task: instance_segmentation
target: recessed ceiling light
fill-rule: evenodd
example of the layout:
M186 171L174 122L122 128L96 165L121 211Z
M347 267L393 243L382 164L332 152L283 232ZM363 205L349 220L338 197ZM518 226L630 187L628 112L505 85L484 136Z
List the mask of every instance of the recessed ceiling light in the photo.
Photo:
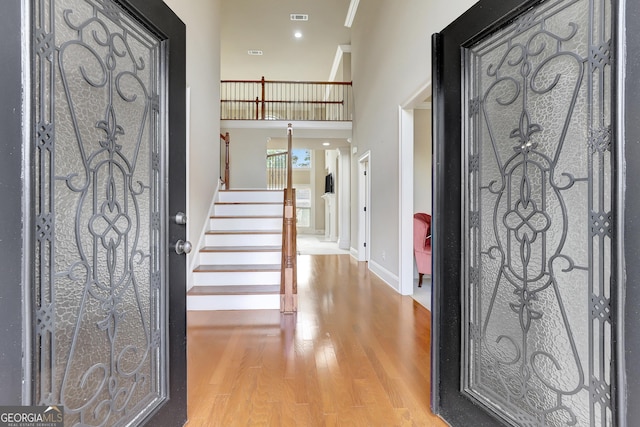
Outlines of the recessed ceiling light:
M294 33L294 35L296 38L300 38L302 37L302 33L299 31L298 31Z
M321 145L326 146L330 146L330 142L323 142L323 144Z

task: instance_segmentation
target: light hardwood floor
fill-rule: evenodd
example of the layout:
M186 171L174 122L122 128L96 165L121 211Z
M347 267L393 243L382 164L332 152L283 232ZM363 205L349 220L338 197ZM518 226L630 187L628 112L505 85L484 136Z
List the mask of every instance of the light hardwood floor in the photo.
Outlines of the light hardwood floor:
M447 425L430 412L430 321L429 312L410 297L399 295L349 255L299 255L298 261L299 312L294 315L283 315L276 311L188 312L188 427L207 426L442 426Z

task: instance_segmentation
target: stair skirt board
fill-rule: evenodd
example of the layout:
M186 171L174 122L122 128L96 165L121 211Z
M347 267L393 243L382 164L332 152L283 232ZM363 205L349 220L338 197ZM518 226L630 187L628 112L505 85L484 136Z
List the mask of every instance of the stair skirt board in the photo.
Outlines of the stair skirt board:
M263 309L267 310L280 310L280 294L259 294L255 295L239 294L230 294L228 295L187 295L187 310L197 311L214 310L259 310Z

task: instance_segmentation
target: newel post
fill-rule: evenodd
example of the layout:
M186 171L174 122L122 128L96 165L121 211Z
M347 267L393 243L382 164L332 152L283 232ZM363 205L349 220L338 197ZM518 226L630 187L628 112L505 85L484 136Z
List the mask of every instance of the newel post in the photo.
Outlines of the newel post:
M224 137L225 145L225 189L228 190L230 189L229 181L230 177L230 137L229 132L226 132Z
M292 184L292 125L288 123L288 130L287 183L284 193L283 222L283 242L281 276L281 312L286 313L284 314L297 312L297 276L296 257L297 253L296 248L296 219L295 190Z

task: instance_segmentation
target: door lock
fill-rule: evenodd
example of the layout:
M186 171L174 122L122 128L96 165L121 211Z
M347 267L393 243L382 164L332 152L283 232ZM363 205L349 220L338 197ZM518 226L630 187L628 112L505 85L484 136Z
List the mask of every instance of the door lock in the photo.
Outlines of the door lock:
M176 224L181 225L185 225L187 222L187 218L186 214L182 212L178 212L173 218Z
M188 241L178 240L175 245L175 252L180 255L181 254L189 254L192 250L192 244Z

